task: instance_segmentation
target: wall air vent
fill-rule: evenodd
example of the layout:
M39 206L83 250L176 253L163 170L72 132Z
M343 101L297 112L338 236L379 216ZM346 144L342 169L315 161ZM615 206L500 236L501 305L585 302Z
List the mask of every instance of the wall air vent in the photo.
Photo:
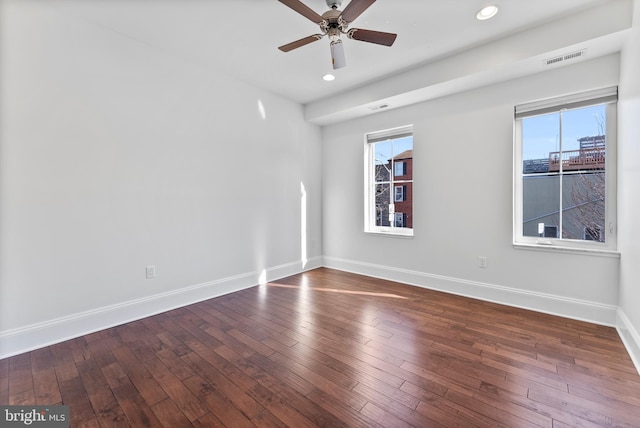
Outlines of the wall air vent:
M370 111L377 111L389 107L389 105L387 104L379 104L381 105L376 105L368 107Z
M550 65L565 61L571 60L582 57L586 55L586 49L577 51L557 56L545 59L544 62L545 65Z

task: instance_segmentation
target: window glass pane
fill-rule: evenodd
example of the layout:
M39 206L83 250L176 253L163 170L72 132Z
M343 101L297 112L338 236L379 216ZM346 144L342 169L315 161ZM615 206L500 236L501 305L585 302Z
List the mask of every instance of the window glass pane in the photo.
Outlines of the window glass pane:
M413 192L413 182L406 182L401 185L402 192L403 200L397 200L394 202L395 208L396 213L402 213L404 217L403 223L403 227L409 228L413 228L413 212L412 208L413 202L412 198Z
M523 119L523 137L522 142L523 164L523 236L538 237L557 237L551 236L560 224L559 202L560 198L560 178L557 174L559 170L560 136L560 113L546 114Z
M393 158L401 160L413 157L411 152L413 148L413 139L412 135L407 137L399 138L393 140Z
M563 185L563 219L562 238L571 239L604 241L604 235L597 232L604 230L605 220L605 172L583 172L576 174L565 175Z
M606 105L597 105L563 112L562 116L563 166L563 189L562 208L563 212L562 233L562 238L569 239L604 241L604 234L599 232L604 230L605 218L605 183Z
M523 174L547 173L551 170L557 171L557 160L559 155L560 145L560 117L559 113L555 113L545 115L532 117L524 119L522 129L523 134L522 141L523 169Z
M583 149L588 149L596 147L604 147L604 136L606 132L606 105L598 105L578 109L563 111L562 116L562 126L563 152L571 152ZM571 153L574 157L579 153Z
M538 237L551 237L555 238L557 236L548 236L552 230L549 226L559 227L560 223L559 205L560 191L560 177L556 175L523 176L523 236ZM545 227L547 231L545 234Z
M391 167L390 160L392 159L393 149L392 141L385 141L374 144L374 154L375 174L374 178L376 182L388 182L390 179L390 173Z
M375 226L390 226L389 215L389 209L391 202L391 187L389 183L385 184L379 184L375 185Z

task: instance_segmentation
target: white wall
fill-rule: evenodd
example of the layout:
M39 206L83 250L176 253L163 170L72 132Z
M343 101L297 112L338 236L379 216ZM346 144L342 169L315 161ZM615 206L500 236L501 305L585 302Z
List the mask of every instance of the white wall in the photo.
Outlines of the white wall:
M515 249L512 244L513 110L515 104L584 90L616 85L619 77L619 56L615 54L534 75L323 128L323 240L325 265L423 286L610 325L614 325L618 296L619 258L569 253ZM414 125L414 239L368 235L363 232L363 137L364 133L409 124ZM478 268L478 256L488 257L488 269Z
M267 278L287 275L321 263L320 128L303 121L302 106L103 28L63 14L45 2L6 1L0 12L0 303L0 357L183 304L257 284L264 269ZM145 279L146 265L156 265L157 278Z
M640 123L640 44L640 0L634 0L634 24L629 40L621 55L621 74L619 110L619 138L620 142L619 155L619 245L622 254L620 280L620 311L619 330L636 363L636 367L640 367L640 213Z

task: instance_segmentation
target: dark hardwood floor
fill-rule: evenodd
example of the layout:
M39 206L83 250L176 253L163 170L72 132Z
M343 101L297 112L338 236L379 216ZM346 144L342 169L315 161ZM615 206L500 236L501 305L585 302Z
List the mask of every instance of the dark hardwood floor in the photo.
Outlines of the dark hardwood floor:
M126 426L147 427L279 427L345 426L362 427L640 427L640 378L614 329L446 294L323 268L109 329L0 361L0 404L69 404L73 428Z

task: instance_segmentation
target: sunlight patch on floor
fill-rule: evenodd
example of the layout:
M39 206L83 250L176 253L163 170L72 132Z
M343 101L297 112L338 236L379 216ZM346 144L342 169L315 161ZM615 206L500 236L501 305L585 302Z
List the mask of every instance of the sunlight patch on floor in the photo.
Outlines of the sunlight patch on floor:
M317 291L334 293L341 294L359 295L364 296L383 297L399 299L408 299L408 297L402 296L396 294L373 292L360 291L352 290L348 290L329 288L322 288L304 287L305 290ZM301 289L301 287L294 285L281 284L273 283L266 284L270 287L284 288L297 289Z

